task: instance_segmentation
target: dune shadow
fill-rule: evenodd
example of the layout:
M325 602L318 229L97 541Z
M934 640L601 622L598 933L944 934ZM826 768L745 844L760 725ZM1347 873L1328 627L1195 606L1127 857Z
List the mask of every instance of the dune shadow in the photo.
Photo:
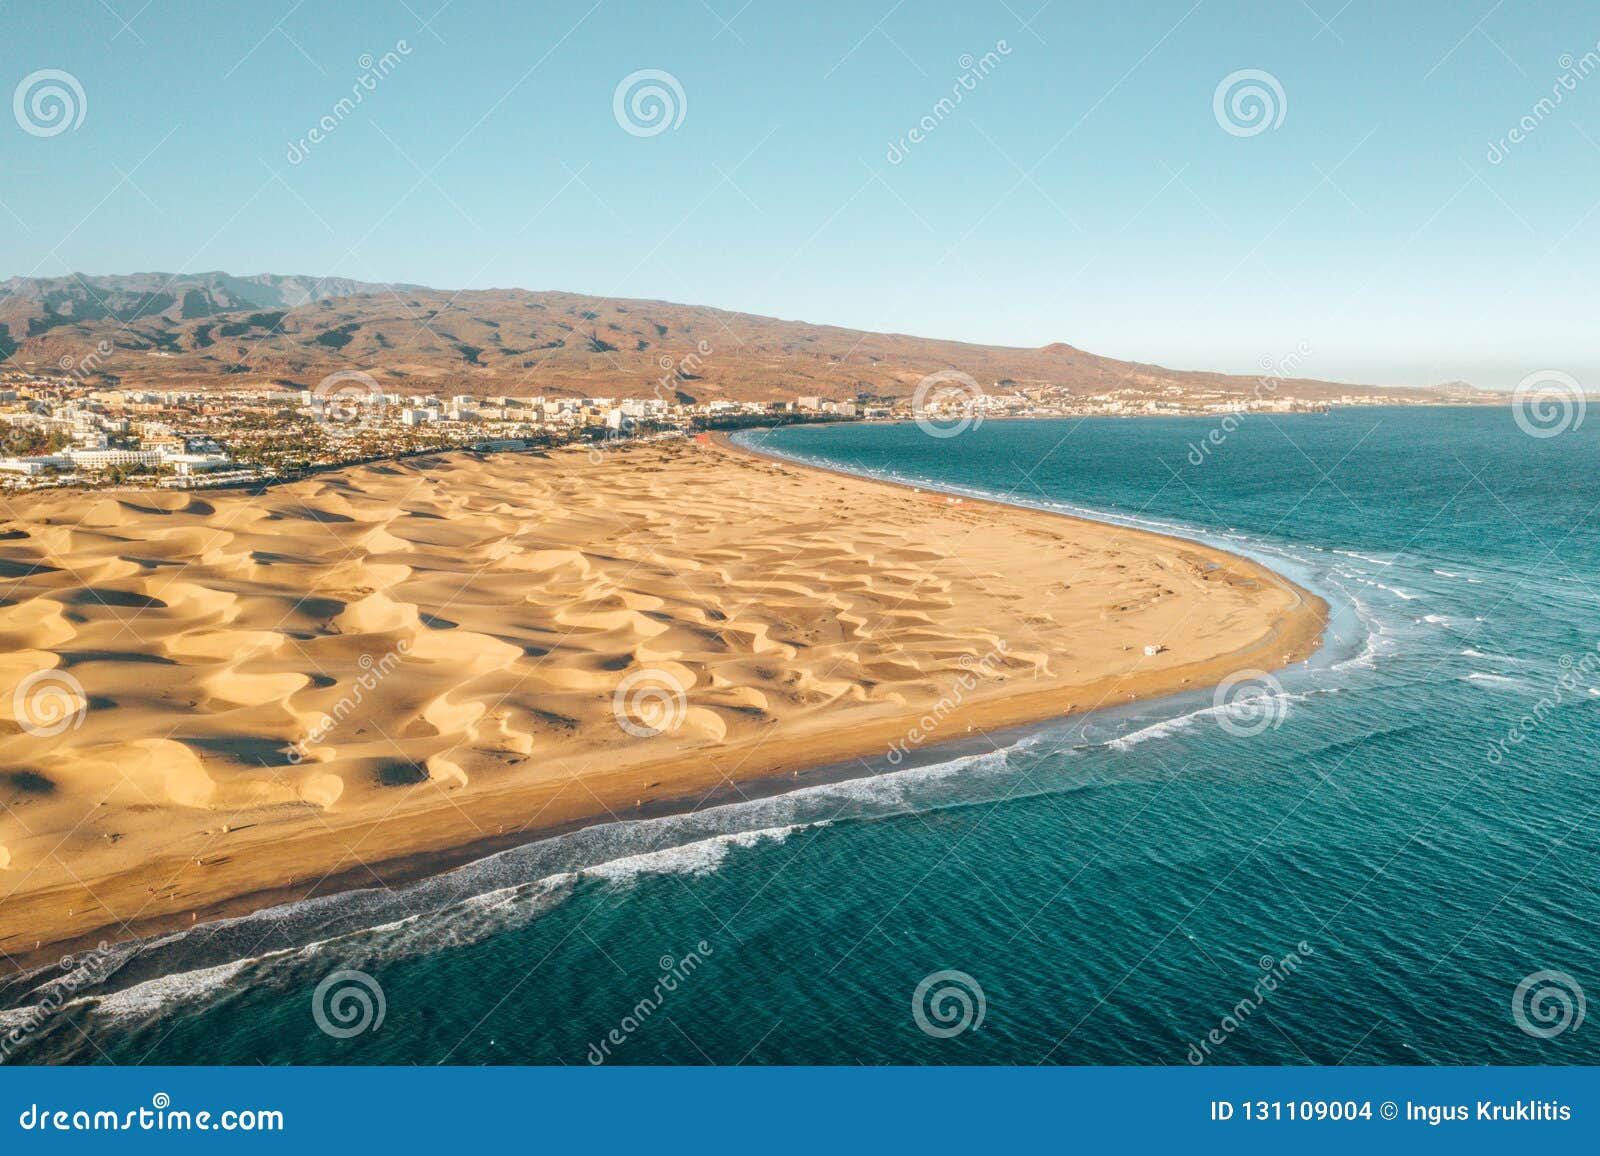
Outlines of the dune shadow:
M57 573L61 569L38 562L21 562L4 559L0 559L0 578L23 578L38 574Z
M224 756L240 762L266 767L278 767L295 765L289 756L289 743L283 739L225 735L221 736L178 737L178 741L205 754Z
M424 782L429 778L426 768L414 763L403 761L390 761L377 768L376 777L380 785L387 787L409 786Z
M63 601L78 606L103 606L109 608L142 609L166 609L168 604L158 599L134 592L105 588L84 587L69 592Z
M42 774L26 770L0 771L0 784L4 784L11 791L20 795L45 796L53 794L57 788L55 782Z
M321 524L330 524L351 523L356 520L349 516L311 506L303 506L279 511L284 517L295 518Z
M93 663L124 663L147 664L170 666L178 665L173 658L146 652L89 649L59 652L63 668L70 668Z

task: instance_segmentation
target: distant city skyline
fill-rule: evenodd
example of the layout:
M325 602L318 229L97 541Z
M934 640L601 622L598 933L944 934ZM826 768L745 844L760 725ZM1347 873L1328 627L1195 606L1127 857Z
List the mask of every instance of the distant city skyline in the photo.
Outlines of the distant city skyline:
M1577 2L1547 5L1535 23L1498 4L1242 3L1178 0L1125 11L1067 3L785 5L718 0L670 8L615 2L509 10L472 0L342 4L329 12L287 0L247 10L170 11L125 0L86 0L30 11L0 6L10 116L0 115L0 277L147 271L311 274L465 289L509 287L676 301L823 324L1028 348L1063 341L1104 356L1245 375L1303 345L1306 377L1411 387L1457 380L1504 390L1535 371L1557 369L1596 389L1600 359L1590 346L1600 202L1600 23Z

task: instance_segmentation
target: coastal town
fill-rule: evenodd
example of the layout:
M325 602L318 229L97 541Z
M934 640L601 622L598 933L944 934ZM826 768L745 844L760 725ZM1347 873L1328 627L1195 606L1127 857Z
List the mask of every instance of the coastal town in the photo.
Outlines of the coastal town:
M384 390L371 375L355 370L332 374L312 388L293 388L277 381L236 389L179 390L131 387L23 367L0 370L0 490L124 486L188 489L270 483L341 465L446 450L509 451L582 443L601 453L617 442L682 437L705 431L787 423L925 420L947 429L988 419L1317 412L1335 405L1405 405L1413 398L1369 393L1313 401L1278 395L1274 379L1264 377L1254 396L1134 386L1086 395L1047 385L1026 388L1005 381L984 386L963 374L940 374L939 388L893 398L864 393L849 401L807 394L776 402L695 399L651 384L632 397L405 395Z

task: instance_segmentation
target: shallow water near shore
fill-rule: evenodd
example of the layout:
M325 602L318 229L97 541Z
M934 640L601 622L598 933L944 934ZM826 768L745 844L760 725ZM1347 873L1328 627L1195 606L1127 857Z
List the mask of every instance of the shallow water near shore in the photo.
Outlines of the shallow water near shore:
M1255 557L1327 598L1335 613L1326 647L1239 715L1217 708L1209 690L931 750L871 777L806 779L798 790L680 817L600 826L504 853L407 889L336 896L198 930L95 961L14 1053L17 1061L149 1063L1173 1063L1600 1063L1598 1025L1543 1019L1559 1002L1512 1008L1520 980L1550 970L1600 993L1596 740L1600 733L1600 538L1596 424L1543 440L1523 434L1506 409L1347 409L1327 415L1249 416L1196 465L1189 456L1215 424L1203 417L988 423L948 439L909 425L799 427L742 436L746 443L817 464L1196 537ZM318 1028L317 984L338 969L366 971L382 989L382 1022L346 1039ZM981 990L982 1021L951 1037L925 1032L912 1008L919 982L939 971L963 971ZM0 982L0 1037L65 974Z

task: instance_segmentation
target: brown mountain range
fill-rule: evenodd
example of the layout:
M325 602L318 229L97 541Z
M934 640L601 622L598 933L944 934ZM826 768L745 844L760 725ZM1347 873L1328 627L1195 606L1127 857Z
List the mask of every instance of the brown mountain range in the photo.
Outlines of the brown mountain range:
M690 305L516 290L446 292L416 287L268 275L244 278L215 274L18 279L0 283L0 354L12 368L59 374L73 369L82 380L130 387L193 388L263 386L307 389L332 372L361 369L393 392L637 396L663 392L697 399L774 400L812 394L833 398L906 397L929 372L955 368L999 390L1057 386L1081 395L1126 387L1155 395L1167 387L1248 396L1262 393L1261 378L1175 370L1106 358L1060 343L1037 348L998 347L817 325ZM1273 382L1275 396L1311 399L1380 392L1371 387L1287 378Z

